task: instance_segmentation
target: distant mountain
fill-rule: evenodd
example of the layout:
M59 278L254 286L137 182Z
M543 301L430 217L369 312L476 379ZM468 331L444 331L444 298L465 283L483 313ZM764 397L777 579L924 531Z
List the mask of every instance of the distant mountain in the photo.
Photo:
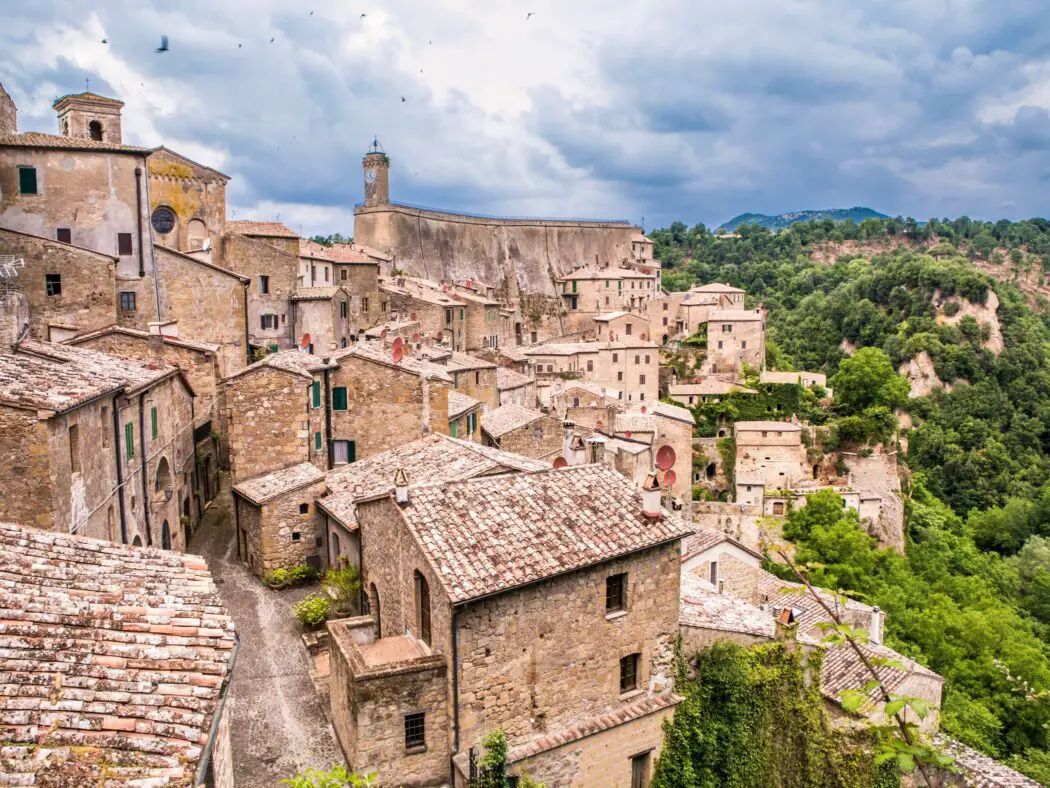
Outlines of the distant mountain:
M723 224L719 229L734 231L738 226L748 224L758 224L768 229L782 229L797 223L818 220L831 219L835 221L843 221L850 219L857 223L869 218L875 218L884 219L889 217L872 209L864 207L855 207L846 209L806 210L775 215L768 215L752 213L745 213L737 216Z

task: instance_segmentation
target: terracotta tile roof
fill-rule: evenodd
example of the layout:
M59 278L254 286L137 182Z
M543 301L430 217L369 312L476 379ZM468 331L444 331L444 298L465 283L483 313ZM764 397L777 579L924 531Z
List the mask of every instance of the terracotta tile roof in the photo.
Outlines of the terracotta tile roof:
M939 734L934 737L934 743L946 753L955 759L955 766L961 770L965 781L965 785L974 788L1038 788L1040 783L985 755L949 737Z
M830 617L813 596L805 591L805 585L783 580L767 571L760 569L759 600L770 607L775 613L788 606L794 609L799 634L819 639L825 634L816 626L822 622L830 622ZM844 602L831 592L824 589L818 589L822 599L833 609L837 609L843 620L863 621L863 628L867 630L871 617L873 607L846 597Z
M361 264L366 264L378 266L380 259L390 259L386 256L372 256L360 249L347 244L334 244L326 250L328 257L338 263Z
M696 383L678 383L669 385L668 390L670 396L709 395L726 395L732 393L757 394L757 391L713 377L708 377Z
M638 413L632 414L617 414L615 420L615 431L619 433L625 433L629 432L633 433L648 432L655 433L657 430L656 418L651 415L645 415Z
M728 309L722 310L715 310L710 313L708 317L708 323L729 322L755 322L764 320L763 314L756 310Z
M117 325L111 325L97 330L81 333L63 343L69 345L77 345L92 339L115 334L148 341L151 336L149 332ZM161 336L165 344L206 353L217 353L220 349L220 345L170 336Z
M497 390L502 391L511 390L525 386L533 382L533 378L505 367L499 367L497 370Z
M654 243L648 237L641 233L636 233L631 236L631 241L635 243L643 242L644 243Z
M596 268L592 266L580 268L562 277L558 281L571 280L606 280L629 279L655 279L654 274L645 274L630 268Z
M334 469L327 474L328 494L317 502L349 528L356 527L356 501L377 497L392 492L394 475L399 467L407 474L410 483L452 481L500 472L545 470L549 465L531 459L438 434L431 434L425 437L366 459Z
M144 155L149 154L152 149L109 142L36 132L24 132L22 133L0 136L0 147L20 147L124 153Z
M710 293L743 293L747 291L727 284L715 282L689 288L689 292Z
M366 245L356 243L351 245L352 250L374 259L389 262L394 259L390 254L382 252ZM347 246L344 244L334 244L334 247Z
M508 403L492 410L482 416L481 425L483 430L493 438L497 439L510 432L544 418L545 414L539 411L523 407L512 403Z
M358 343L333 354L332 359L336 361L352 356L365 360L397 368L416 375L423 374L427 379L451 383L451 379L443 367L418 358L406 353L399 362L394 363L391 349L386 347L382 342L367 341Z
M243 220L226 221L226 228L228 232L249 236L295 238L299 235L280 222L271 222Z
M383 331L399 335L402 333L412 329L418 331L419 325L419 321L405 320L399 320L395 321L388 321L371 327L364 332L366 337L378 340Z
M250 283L251 279L201 257L194 256L194 254L183 252L154 242L154 248L178 257L182 259L210 269L236 279L245 284Z
M233 486L233 490L253 503L260 505L284 493L298 489L323 479L325 474L314 465L308 462L304 462L286 468L252 478Z
M621 311L613 312L597 315L592 319L596 322L607 322L624 317L634 316L641 320L645 320L643 316L633 315L629 312Z
M843 690L859 689L871 678L871 674L849 644L835 646L826 646L821 676L821 690L825 697L835 702L841 702ZM870 659L889 659L898 662L905 670L887 665L873 665L886 691L892 696L910 675L917 674L943 682L943 678L916 662L883 645L869 643L860 645L861 651ZM868 712L879 706L880 696L876 688L869 693L869 700L860 711Z
M0 401L25 407L63 412L109 392L123 391L130 394L152 386L168 377L180 374L175 366L159 361L145 361L118 357L83 348L26 339L15 349L0 349Z
M300 287L291 294L290 300L295 301L318 300L328 300L336 296L341 292L345 294L346 292L341 286L317 286L315 287Z
M685 307L700 306L712 306L719 304L719 297L717 294L705 293L696 293L686 297L680 304Z
M500 347L495 351L498 355L506 358L513 362L524 362L529 360L529 359L524 350L512 347Z
M52 106L57 107L62 103L67 101L77 100L105 104L117 107L123 107L125 103L120 100L104 96L88 91L74 94L66 94L54 100Z
M693 413L687 408L658 401L645 406L647 410L651 415L670 419L693 425L695 421Z
M330 253L330 248L308 239L299 237L299 255L302 257L308 257L332 262L336 262L334 258Z
M497 365L492 362L467 354L456 351L451 351L440 347L428 346L417 352L420 357L433 359L435 363L454 372L471 371L485 369L497 369Z
M734 428L736 432L742 431L765 431L798 432L802 431L800 425L789 422L775 421L739 421L734 423Z
M166 551L138 548L0 523L0 703L5 742L0 763L0 784L33 785L46 772L48 785L196 786L195 775L232 668L235 640L233 623L223 607L203 558Z
M774 617L769 612L727 593L719 593L713 585L694 576L683 573L680 589L680 613L679 622L681 626L749 634L772 639L775 633Z
M453 603L466 601L602 562L689 535L693 529L675 517L665 513L661 520L651 521L643 515L640 494L629 480L607 465L587 465L554 470L416 488L401 513Z
M706 551L719 544L728 543L754 556L760 563L764 557L758 552L722 532L707 528L698 528L692 535L683 540L682 551L682 560L685 561L698 554Z
M480 406L481 402L454 390L448 392L448 415L450 419L454 419L472 409Z
M400 295L443 307L460 307L465 306L464 302L443 291L420 288L411 288L398 286L395 282L387 281L381 281L379 285L380 290L388 293Z
M528 743L512 747L508 753L508 762L513 763L529 758L551 749L557 748L591 735L643 717L678 704L683 698L672 693L646 696L612 710L594 716L577 724L565 728L555 733L548 733Z

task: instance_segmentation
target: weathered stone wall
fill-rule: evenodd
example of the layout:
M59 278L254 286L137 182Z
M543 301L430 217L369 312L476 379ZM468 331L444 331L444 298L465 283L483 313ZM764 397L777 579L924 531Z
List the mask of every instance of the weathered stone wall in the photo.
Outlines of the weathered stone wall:
M681 565L682 576L690 574L702 580L711 582L711 562L717 562L715 582L723 581L725 593L758 605L764 601L759 598L760 567L758 558L749 555L738 547L729 543L723 543L704 554L696 555Z
M235 788L232 747L229 726L229 720L232 715L224 711L220 717L216 730L212 746L211 761L212 785L216 788Z
M698 653L718 643L728 642L747 647L769 642L771 638L747 633L688 626L681 626L683 652L687 659L691 659Z
M532 409L537 407L537 399L536 384L534 380L527 384L511 389L505 389L498 391L499 400L498 405L514 404L523 407Z
M186 256L158 248L155 253L161 290L162 317L166 320L178 320L179 338L218 344L220 348L219 369L224 378L244 368L247 364L245 313L246 286L240 279L221 269Z
M444 306L432 303L390 287L381 289L381 295L388 300L388 308L391 313L397 313L399 320L413 320L419 322L421 336L436 341L444 341L451 349L464 350L465 307L458 302L454 305Z
M870 534L878 539L881 546L891 547L903 553L904 547L904 508L901 490L900 474L896 452L887 452L880 446L876 446L868 457L862 457L851 452L842 452L842 459L848 467L850 484L862 494L873 493L881 498L877 515L865 524ZM869 505L865 505L862 511L862 517L868 513Z
M425 277L434 281L476 279L499 287L507 297L515 297L519 291L556 295L555 279L584 264L611 262L615 264L630 257L630 237L639 229L626 222L581 222L546 220L487 219L387 204L369 208L355 208L355 242L395 255L395 266L411 275Z
M469 352L498 345L500 331L499 326L499 307L495 305L489 306L468 298L463 298L466 305L465 336L465 349Z
M350 295L350 318L349 329L351 334L355 336L385 318L385 310L382 309L378 283L379 266L371 264L336 264L337 284L343 287Z
M300 344L303 338L308 335L315 355L324 357L342 348L347 346L349 334L349 319L341 317L340 303L346 303L349 311L350 298L346 293L339 291L333 298L322 299L298 300L292 303L296 344Z
M675 472L675 480L671 488L672 495L683 498L690 498L692 486L691 478L692 468L692 440L693 425L656 414L657 430L653 443L654 455L658 455L660 449L664 446L669 446L674 450L675 460L671 469Z
M298 255L296 250L289 251L257 239L233 233L227 233L223 240L223 263L232 270L250 278L247 295L248 303L248 315L247 320L249 339L253 345L264 347L275 344L281 349L289 349L293 344L290 297L297 287ZM262 329L261 318L263 314L276 314L280 325L276 328ZM269 276L268 294L260 292L260 275Z
M37 419L36 411L0 405L0 455L5 459L0 468L0 489L4 490L0 498L0 519L9 522L19 523L51 531L55 521L51 504L54 492L51 479L47 423Z
M759 478L765 482L767 494L770 490L787 488L802 480L812 479L812 468L808 461L806 448L802 446L799 432L785 432L767 431L767 438L761 438L761 432L738 432L736 438L736 457L734 470L737 480Z
M17 109L16 104L0 83L0 136L17 133Z
M638 341L633 343L629 342L611 346L605 342L592 342L571 355L545 351L543 346L527 351L530 358L534 361L538 385L556 382L565 377L575 377L621 393L623 402L637 402L657 400L659 392L659 349L655 344Z
M218 173L162 148L149 155L147 162L149 184L150 212L162 205L169 208L176 214L177 224L169 234L153 233L156 242L183 252L201 248L204 237L210 238L214 249L223 235L226 218L226 179Z
M117 320L116 295L116 259L92 251L36 236L0 229L0 254L25 258L25 266L19 273L16 284L28 297L30 309L30 333L37 338L49 341L48 323L54 323L87 331L114 324ZM49 273L60 275L61 291L60 295L48 296L46 288L46 277Z
M741 369L743 364L757 370L764 368L765 347L764 340L764 322L759 320L749 321L731 321L723 322L718 319L718 313L713 313L708 328L708 356L704 367L712 372L733 372ZM729 327L730 331L724 331L724 327Z
M363 459L415 440L423 434L425 424L432 432L448 433L448 398L449 384L433 380L423 381L415 374L404 369L350 356L339 358L339 368L330 371L330 388L346 387L348 410L331 412L332 440L355 440L357 460ZM429 402L424 405L424 395Z
M454 384L456 390L485 404L490 409L497 407L498 399L498 392L496 380L497 369L493 368L480 369L454 372L450 370L448 374L453 378Z
M263 368L238 376L222 384L230 458L231 478L233 484L304 461L311 461L313 441L309 400L311 382L302 377L268 368Z
M564 440L564 431L561 419L554 417L546 417L505 434L500 438L499 446L502 450L532 458L538 458L545 457L561 450Z
M266 502L260 507L256 507L250 502L237 497L239 526L245 530L247 547L251 559L248 563L259 576L279 567L287 568L306 562L309 557L322 553L317 541L324 543L325 525L323 513L318 510L314 501L324 493L325 485L323 480L314 484L288 492ZM248 514L247 508L256 508L259 512ZM299 511L304 504L307 509L306 514Z
M663 743L663 722L673 717L673 709L663 709L627 723L622 724L514 764L509 773L516 776L526 771L530 777L548 786L571 788L591 788L596 785L605 788L632 788L632 758L649 753L645 785L651 777Z
M468 747L499 725L513 739L561 729L582 717L612 711L625 701L619 690L619 658L640 652L638 689L669 689L671 652L677 631L680 552L676 542L469 605L458 617L461 745ZM628 572L627 614L605 614L606 577L621 572Z

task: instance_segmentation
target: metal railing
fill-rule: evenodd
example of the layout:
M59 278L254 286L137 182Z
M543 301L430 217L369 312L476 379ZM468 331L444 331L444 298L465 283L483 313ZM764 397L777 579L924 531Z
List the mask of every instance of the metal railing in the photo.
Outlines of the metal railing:
M400 207L450 215L489 220L560 222L570 223L612 224L621 225L628 227L632 226L628 219L615 219L563 217L515 216L497 216L418 205L404 202L391 201L384 204L393 207ZM355 203L354 208L362 208L366 207L365 203Z

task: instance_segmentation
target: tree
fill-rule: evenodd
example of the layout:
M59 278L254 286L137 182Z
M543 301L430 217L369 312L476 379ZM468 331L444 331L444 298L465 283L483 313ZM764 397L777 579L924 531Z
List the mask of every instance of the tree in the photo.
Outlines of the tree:
M343 765L334 765L329 771L323 771L310 767L300 771L294 777L281 780L281 783L296 788L369 788L374 785L377 776L374 772L364 776L349 772Z
M902 406L907 402L910 389L908 382L897 374L885 352L879 348L867 347L859 350L840 364L838 372L832 377L830 384L834 391L835 405L846 414L858 414L873 406L883 406L891 409Z

